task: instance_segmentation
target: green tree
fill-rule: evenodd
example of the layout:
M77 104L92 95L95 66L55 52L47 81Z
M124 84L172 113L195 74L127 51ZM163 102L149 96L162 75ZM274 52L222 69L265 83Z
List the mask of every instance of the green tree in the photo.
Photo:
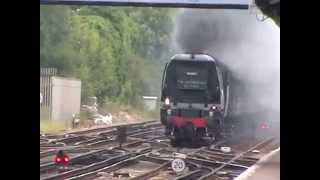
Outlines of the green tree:
M141 104L141 96L145 94L157 94L159 91L160 83L162 58L167 55L170 49L168 45L170 38L172 23L172 10L156 8L133 8L129 7L123 8L116 7L56 6L40 6L40 63L41 67L57 67L60 76L68 76L80 78L82 82L82 100L86 102L86 98L90 96L97 96L100 104L104 103L105 99L122 104L136 106Z

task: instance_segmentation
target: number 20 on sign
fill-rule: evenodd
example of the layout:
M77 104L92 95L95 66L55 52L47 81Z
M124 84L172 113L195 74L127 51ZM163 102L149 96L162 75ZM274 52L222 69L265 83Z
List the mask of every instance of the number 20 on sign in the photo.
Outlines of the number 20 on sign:
M171 166L174 172L178 173L183 171L185 168L185 162L181 159L174 159L171 164Z

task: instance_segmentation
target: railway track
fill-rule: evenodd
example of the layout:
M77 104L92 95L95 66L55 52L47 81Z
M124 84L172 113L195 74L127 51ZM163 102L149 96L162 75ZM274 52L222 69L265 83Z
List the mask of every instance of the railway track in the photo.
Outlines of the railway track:
M70 179L71 180L102 179L169 179L183 180L194 179L231 179L237 176L254 164L259 160L253 150L266 153L276 148L278 142L275 142L273 138L255 142L237 141L228 140L216 142L212 145L208 147L194 148L190 149L186 148L179 149L171 147L168 139L163 136L163 127L158 123L151 122L129 125L127 129L127 140L120 149L116 136L117 134L116 128L111 127L66 134L62 136L40 137L42 151L40 151L40 180ZM67 169L61 170L54 164L53 160L58 150L63 150L69 154L70 158L70 163ZM171 168L171 161L174 159L177 152L185 155L186 169L180 173L175 173ZM220 148L223 146L231 147L232 152L222 152Z
M88 146L88 147L92 146L107 145L114 142L117 132L116 127L108 127L106 128L99 128L95 130L92 129L78 132L74 134L76 132L68 133L61 135L56 135L40 136L40 150L43 155L39 155L41 157L46 154L50 151L53 152L53 150L64 149L78 148L80 146ZM161 127L160 123L148 122L143 123L133 124L133 126L129 125L128 134L129 135L142 134L143 132L150 131L150 128L157 127Z

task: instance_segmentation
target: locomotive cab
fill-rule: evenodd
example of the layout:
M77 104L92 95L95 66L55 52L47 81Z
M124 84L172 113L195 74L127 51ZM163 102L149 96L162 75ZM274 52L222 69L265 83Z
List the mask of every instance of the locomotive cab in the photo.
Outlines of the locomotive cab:
M162 83L160 116L162 124L166 126L166 134L170 136L172 139L181 140L197 140L200 138L205 138L218 136L221 132L223 124L223 120L226 114L226 99L225 92L226 86L223 81L224 79L223 72L216 61L211 56L203 54L179 54L172 57L170 61L166 66L163 75Z

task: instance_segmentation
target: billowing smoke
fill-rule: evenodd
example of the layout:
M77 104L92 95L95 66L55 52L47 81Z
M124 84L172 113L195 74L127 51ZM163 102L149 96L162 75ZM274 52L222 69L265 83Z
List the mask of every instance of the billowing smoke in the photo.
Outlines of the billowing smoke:
M237 78L239 78L246 88L245 92L239 92L245 94L245 102L250 105L245 111L257 112L260 111L277 112L276 115L280 113L280 29L270 19L263 22L257 20L255 14L250 14L249 11L241 10L199 10L189 9L183 11L177 16L174 36L176 49L181 52L206 52L212 55L228 67Z

